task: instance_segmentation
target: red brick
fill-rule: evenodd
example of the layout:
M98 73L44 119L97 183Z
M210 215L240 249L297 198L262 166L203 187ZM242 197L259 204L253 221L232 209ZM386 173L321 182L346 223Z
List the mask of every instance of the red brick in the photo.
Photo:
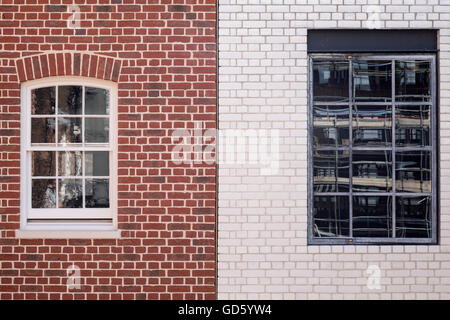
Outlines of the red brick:
M89 73L89 67L90 59L90 55L86 54L83 54L82 57L81 71L81 75L87 77Z
M68 75L73 75L72 64L72 55L70 53L66 53L64 54L65 60L65 74Z
M76 75L80 75L81 73L81 54L79 53L75 53L73 59L73 74Z
M50 54L48 55L50 70L50 76L56 76L57 74L57 67L56 58L55 54Z
M193 120L203 120L206 128L216 128L216 81L215 2L176 1L158 4L116 0L94 2L81 6L83 21L80 29L67 29L67 3L54 0L6 1L0 6L2 35L0 78L0 188L1 269L0 299L211 299L215 297L215 166L205 164L177 166L170 161L173 144L170 134L177 128L194 128ZM20 110L20 84L25 81L56 76L80 76L116 82L118 86L118 183L117 216L122 239L17 239L14 232L20 228ZM79 265L82 275L82 290L67 292L67 268L73 264Z
M22 82L26 80L25 72L24 68L24 64L23 60L18 60L17 63L17 70L19 78L20 81Z
M49 74L48 60L47 55L41 55L39 56L41 69L42 73L42 77L48 77L50 73Z
M98 56L94 55L92 55L91 58L89 70L89 77L94 78L95 78L97 72L97 68Z

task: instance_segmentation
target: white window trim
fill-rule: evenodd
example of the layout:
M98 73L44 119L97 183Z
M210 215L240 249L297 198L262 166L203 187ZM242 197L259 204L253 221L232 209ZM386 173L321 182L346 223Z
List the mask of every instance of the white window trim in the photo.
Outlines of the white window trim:
M117 84L110 81L71 76L69 77L50 77L26 82L21 85L21 142L20 175L21 191L20 202L20 230L16 230L16 236L20 238L118 238L121 234L117 229L117 157L118 153L117 146ZM86 210L96 210L96 220L70 220L65 221L58 217L52 220L29 221L38 217L31 215L30 185L29 180L31 176L31 161L27 152L30 146L31 138L30 120L31 116L31 90L35 88L60 85L71 85L90 86L110 90L110 122L109 126L110 158L110 208L104 209L63 209L73 212L72 218L90 218ZM39 215L39 219L52 218L51 210L38 209L44 212ZM98 220L104 217L109 220Z

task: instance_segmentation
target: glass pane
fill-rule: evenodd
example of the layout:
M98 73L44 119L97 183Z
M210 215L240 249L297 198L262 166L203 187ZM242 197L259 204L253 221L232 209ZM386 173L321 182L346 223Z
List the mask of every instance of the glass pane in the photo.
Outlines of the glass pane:
M349 236L349 196L314 196L313 221L313 229L314 237L342 237Z
M58 118L58 139L59 143L82 143L82 123L81 118Z
M421 146L430 146L430 106L424 105L412 105L408 106L404 105L399 105L395 107L396 117L396 146L414 147Z
M82 176L82 152L78 151L70 152L72 151L67 151L63 152L58 152L58 176Z
M31 118L31 143L55 143L55 118Z
M87 176L109 176L109 152L96 151L94 152L86 152L86 158L85 167L86 165L85 174Z
M32 179L32 208L56 208L56 179Z
M363 106L359 105L357 106L353 106L353 141L354 145L388 146L392 145L392 119L391 106Z
M109 114L109 100L110 98L108 90L98 88L86 87L85 90L85 114L89 114L102 115Z
M432 204L430 195L423 197L396 197L396 237L401 238L432 238Z
M396 191L401 192L414 192L416 193L431 192L431 178L432 174L431 169L431 153L427 151L396 151Z
M430 81L431 77L431 65L430 61L396 61L395 74L395 97L396 101L431 101L431 85Z
M319 61L315 60L313 63L313 96L314 101L349 101L349 61Z
M32 154L32 176L56 176L56 163L55 152L47 151L33 151Z
M354 96L356 101L392 101L392 65L391 61L365 61L361 60L353 62L353 88Z
M353 237L392 237L392 198L388 196L353 196Z
M347 146L349 143L349 106L316 106L313 108L314 146Z
M86 179L86 193L85 204L86 208L109 208L109 179Z
M349 156L348 151L315 151L313 159L314 163L314 192L349 192Z
M109 141L109 118L86 118L85 121L86 130L85 135L85 143L104 143Z
M58 86L58 114L82 114L82 86Z
M355 150L353 152L353 192L370 192L372 191L377 192L391 191L392 183L392 158L391 151Z
M59 179L58 184L58 208L82 208L82 179Z
M31 90L31 111L33 115L42 114L49 114L47 115L55 114L55 87L47 87L43 88L39 88Z

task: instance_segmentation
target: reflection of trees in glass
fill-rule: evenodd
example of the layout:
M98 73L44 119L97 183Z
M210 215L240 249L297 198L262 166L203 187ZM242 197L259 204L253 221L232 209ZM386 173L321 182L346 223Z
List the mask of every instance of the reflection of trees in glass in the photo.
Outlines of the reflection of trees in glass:
M81 143L82 141L81 122L81 118L58 118L59 142L62 143Z
M40 88L32 90L31 94L32 114L54 114L55 110L55 87L47 87L45 88Z
M66 179L64 180L59 180L59 195L58 193L59 201L59 208L82 208L82 191L81 180L76 179Z
M85 152L85 176L109 176L109 153L105 151L92 151L90 152Z
M58 86L58 114L82 114L82 87L78 86Z
M108 90L104 89L88 87L68 85L34 89L31 93L31 144L43 143L52 144L58 151L38 151L28 150L32 157L31 170L32 208L109 208L109 153L107 144L109 140L109 113L110 95ZM79 151L69 151L71 146L65 146L66 143L82 143L83 135L87 143L103 143L106 150L90 151L88 146L82 145ZM82 104L84 98L88 108L83 111ZM105 115L102 119L96 115ZM91 178L96 175L96 179Z
M98 88L86 87L85 90L85 114L93 114L100 115L109 114L109 100L110 98L108 90Z
M89 178L86 182L86 208L104 208L109 207L109 181L106 179L95 179L91 180Z
M63 152L59 152L59 166L58 175L63 176L78 176L82 175L82 153L78 151L74 152L68 151Z
M107 143L109 140L109 119L105 118L85 118L85 125L86 129L85 132L85 142L90 143Z
M31 139L31 143L55 143L55 118L32 118Z
M54 179L34 179L32 183L32 208L56 208L56 194L55 192L56 188L56 184Z
M32 165L32 176L54 176L55 174L56 161L55 152L51 151L36 151L32 153L33 162Z

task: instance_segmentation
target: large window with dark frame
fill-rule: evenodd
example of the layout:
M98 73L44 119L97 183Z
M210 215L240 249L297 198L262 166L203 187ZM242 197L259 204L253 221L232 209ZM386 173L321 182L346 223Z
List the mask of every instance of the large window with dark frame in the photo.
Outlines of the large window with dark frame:
M309 182L309 240L310 244L389 243L435 243L437 238L436 141L436 108L435 103L436 71L434 55L333 55L311 54L309 60Z

